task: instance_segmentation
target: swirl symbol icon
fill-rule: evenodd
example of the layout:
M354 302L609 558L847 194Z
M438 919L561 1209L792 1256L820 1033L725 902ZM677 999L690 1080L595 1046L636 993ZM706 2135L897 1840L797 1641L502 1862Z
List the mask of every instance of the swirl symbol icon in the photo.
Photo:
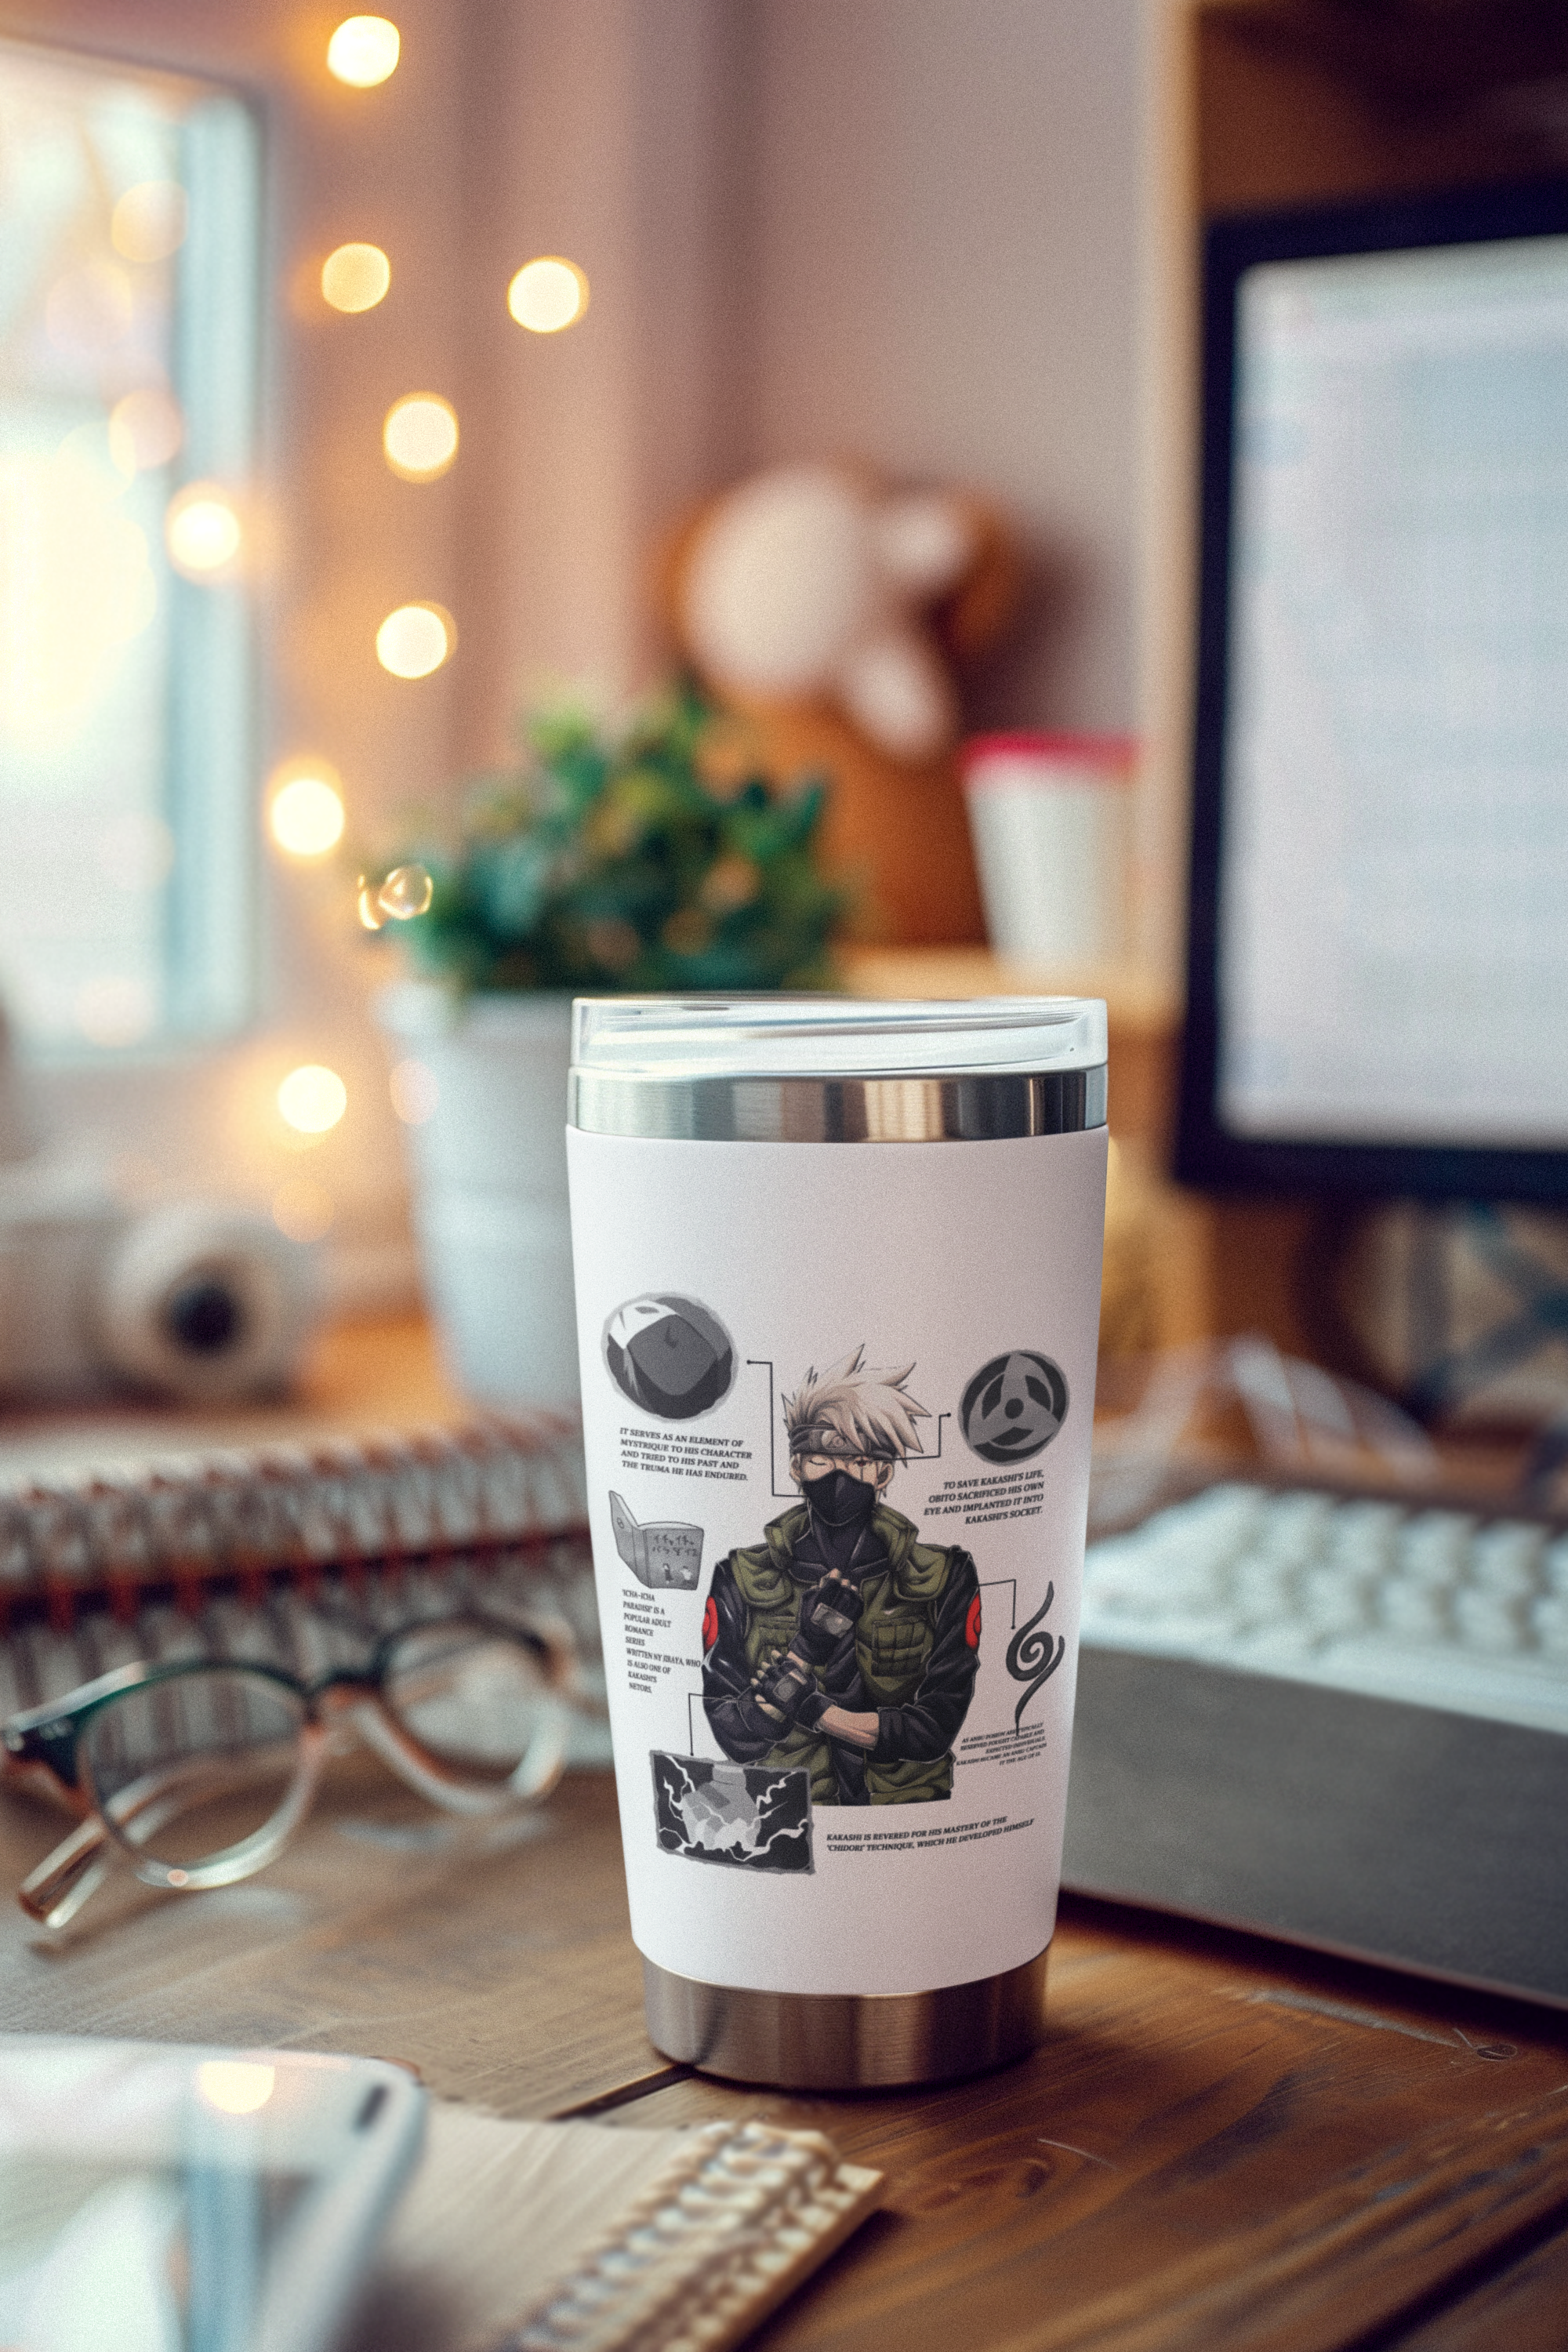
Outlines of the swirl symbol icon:
M1018 1699L1015 1713L1015 1730L1021 1729L1021 1718L1028 1704L1061 1664L1066 1646L1065 1638L1042 1628L1054 1601L1054 1583L1047 1585L1046 1599L1037 1612L1015 1633L1006 1652L1006 1666L1010 1676L1028 1685Z

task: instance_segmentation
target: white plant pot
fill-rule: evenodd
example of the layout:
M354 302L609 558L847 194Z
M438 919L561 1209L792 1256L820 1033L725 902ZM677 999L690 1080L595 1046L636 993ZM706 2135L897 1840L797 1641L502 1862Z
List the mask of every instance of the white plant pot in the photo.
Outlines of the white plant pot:
M415 982L383 992L374 1009L403 1070L396 1091L405 1108L429 1110L405 1129L426 1292L450 1371L465 1391L480 1402L576 1412L580 1401L564 1141L571 998L551 994L480 997L459 1007L439 988Z

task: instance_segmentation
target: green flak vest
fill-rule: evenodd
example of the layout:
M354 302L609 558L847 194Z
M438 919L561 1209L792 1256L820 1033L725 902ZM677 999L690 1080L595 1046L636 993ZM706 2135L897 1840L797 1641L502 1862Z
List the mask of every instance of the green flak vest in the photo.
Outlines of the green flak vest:
M896 1510L879 1503L870 1524L888 1556L886 1565L868 1572L859 1583L864 1607L856 1630L857 1659L868 1706L902 1706L913 1698L934 1643L937 1611L950 1574L951 1550L920 1542L915 1526ZM810 1514L799 1504L767 1526L763 1546L739 1549L731 1556L735 1582L747 1606L746 1655L753 1672L766 1656L787 1647L798 1626L802 1600L821 1575L820 1568L796 1568L793 1549L807 1530ZM865 1762L867 1791L871 1802L919 1802L949 1798L954 1765L949 1754L924 1761ZM763 1760L768 1767L808 1766L814 1805L841 1802L830 1741L817 1730L792 1727Z

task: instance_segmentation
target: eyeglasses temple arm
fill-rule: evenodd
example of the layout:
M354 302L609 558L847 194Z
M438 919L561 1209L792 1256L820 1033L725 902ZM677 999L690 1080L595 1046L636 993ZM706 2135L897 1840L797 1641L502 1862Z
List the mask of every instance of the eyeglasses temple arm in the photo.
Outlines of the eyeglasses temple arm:
M18 1901L26 1913L53 1930L67 1925L107 1875L110 1858L105 1852L109 1834L97 1817L89 1817L24 1880L18 1890Z

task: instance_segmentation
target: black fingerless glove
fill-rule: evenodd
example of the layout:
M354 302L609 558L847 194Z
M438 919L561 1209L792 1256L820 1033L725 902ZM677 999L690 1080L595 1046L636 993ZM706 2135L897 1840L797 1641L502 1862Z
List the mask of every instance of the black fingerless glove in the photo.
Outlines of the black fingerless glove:
M858 1620L864 1605L860 1589L833 1570L819 1580L804 1600L793 1647L814 1666L826 1664L844 1636Z
M788 1725L815 1726L827 1705L808 1667L788 1654L779 1654L763 1667L754 1681L755 1700L766 1715Z

